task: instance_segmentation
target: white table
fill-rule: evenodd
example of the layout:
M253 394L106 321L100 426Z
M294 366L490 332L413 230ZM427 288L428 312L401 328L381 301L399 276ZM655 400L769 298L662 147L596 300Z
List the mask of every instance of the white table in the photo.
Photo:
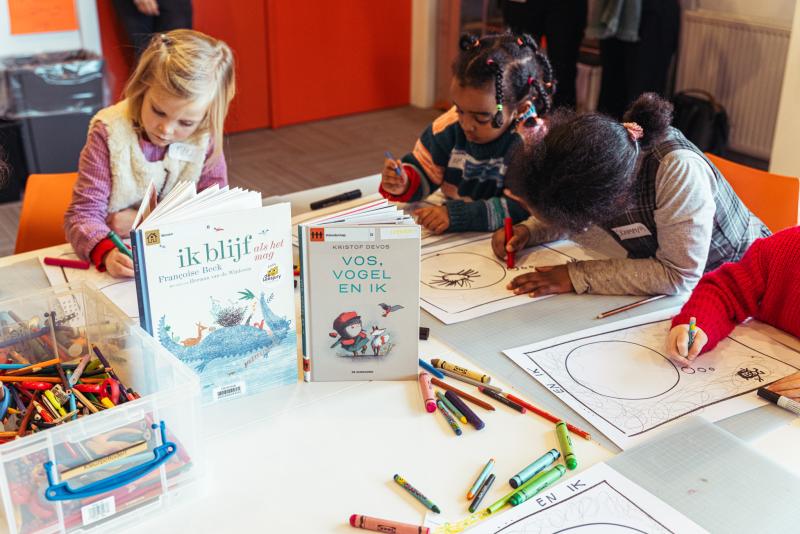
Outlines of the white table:
M487 424L484 430L465 429L464 435L456 438L439 414L424 412L416 382L301 383L206 408L203 415L207 474L205 478L206 494L200 499L155 513L152 518L128 527L125 532L149 533L174 531L193 532L356 532L346 523L350 514L357 513L422 524L425 510L391 480L399 472L433 499L450 519L466 515L465 493L477 472L490 457L495 457L498 482L485 500L490 503L508 490L506 479L557 443L550 423L530 414L522 415L501 406L495 412L477 411ZM800 457L795 450L800 441L800 424L795 423L758 438L757 444L800 474ZM294 215L304 212L308 202L354 188L355 182L346 182L279 198L293 202ZM574 439L580 470L612 457L614 452L594 442ZM421 343L421 354L426 357L437 356L475 366L454 349L434 339ZM64 247L53 248L0 259L0 266L35 255L53 255ZM366 196L377 183L377 177L368 177L357 182ZM502 379L497 384L509 388Z

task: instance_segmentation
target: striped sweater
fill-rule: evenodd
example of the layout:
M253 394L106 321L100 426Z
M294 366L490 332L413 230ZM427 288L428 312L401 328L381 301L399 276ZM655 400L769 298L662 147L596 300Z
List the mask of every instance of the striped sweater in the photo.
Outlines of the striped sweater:
M410 153L401 158L404 170L409 178L409 189L402 195L393 195L381 188L383 196L395 201L410 202L421 200L440 188L448 199L446 205L450 221L449 232L466 231L492 231L503 226L504 217L511 216L515 224L528 218L528 212L517 202L503 195L505 177L510 157L515 148L540 136L544 128L540 126L528 127L521 124L516 127L509 127L498 139L486 144L469 143L458 121L455 105L426 128Z

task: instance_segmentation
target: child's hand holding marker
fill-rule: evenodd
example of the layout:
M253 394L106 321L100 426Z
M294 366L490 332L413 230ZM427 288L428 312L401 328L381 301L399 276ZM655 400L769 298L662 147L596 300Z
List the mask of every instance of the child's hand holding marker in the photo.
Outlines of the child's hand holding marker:
M525 248L530 238L530 232L526 226L519 224L512 226L513 234L510 239L506 242L505 228L500 228L493 233L491 243L494 254L499 258L505 260L509 252L518 252Z
M134 269L133 260L127 255L115 248L107 253L103 262L108 273L115 278L130 278L134 276Z
M384 162L382 173L381 187L387 192L393 195L401 195L405 193L408 188L409 180L401 165L401 161L394 158L388 150L385 154L386 158Z
M709 340L705 332L694 324L682 324L672 328L669 333L667 343L667 353L669 357L685 365L689 365L700 353Z

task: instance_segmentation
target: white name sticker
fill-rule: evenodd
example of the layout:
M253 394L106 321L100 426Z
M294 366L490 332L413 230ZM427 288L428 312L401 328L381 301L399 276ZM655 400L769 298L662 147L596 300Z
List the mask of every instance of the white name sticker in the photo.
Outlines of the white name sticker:
M173 143L169 145L168 154L173 159L191 162L199 160L202 156L202 152L200 148L196 146L184 143Z
M116 513L115 506L115 498L113 495L85 506L81 507L81 513L83 525L85 526L109 517Z
M617 234L620 240L624 240L644 237L653 235L646 226L641 223L633 223L633 224L612 228L612 231Z

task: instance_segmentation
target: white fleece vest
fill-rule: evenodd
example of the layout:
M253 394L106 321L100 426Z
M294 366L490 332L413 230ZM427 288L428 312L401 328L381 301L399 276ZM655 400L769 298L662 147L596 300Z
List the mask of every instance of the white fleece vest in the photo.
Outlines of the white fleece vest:
M148 184L152 179L160 198L170 191L178 181L198 182L202 172L209 141L208 133L185 140L181 143L200 149L187 152L193 154L191 161L171 157L168 149L162 161L147 161L140 147L139 137L127 115L127 101L123 100L116 104L101 110L91 119L90 130L97 120L105 125L108 135L108 142L111 176L111 190L108 209L109 214L131 207L137 207L143 199Z

